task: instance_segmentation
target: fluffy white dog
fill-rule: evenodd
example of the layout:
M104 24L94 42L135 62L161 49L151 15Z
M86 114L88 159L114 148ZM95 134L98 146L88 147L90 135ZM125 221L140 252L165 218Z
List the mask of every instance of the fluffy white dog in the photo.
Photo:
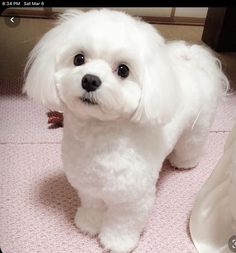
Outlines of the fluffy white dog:
M63 14L55 27L43 36L31 53L26 67L27 75L24 90L29 96L41 102L50 108L64 112L64 126L62 146L62 157L64 170L70 183L79 193L81 204L76 214L75 223L82 231L91 235L99 234L100 241L104 248L119 253L129 252L136 247L150 210L155 202L156 183L163 162L167 157L172 165L178 168L192 168L197 164L216 109L218 99L228 87L227 79L221 70L219 62L210 51L198 45L190 45L182 41L167 42L151 25L124 13L105 9L83 12L72 10Z

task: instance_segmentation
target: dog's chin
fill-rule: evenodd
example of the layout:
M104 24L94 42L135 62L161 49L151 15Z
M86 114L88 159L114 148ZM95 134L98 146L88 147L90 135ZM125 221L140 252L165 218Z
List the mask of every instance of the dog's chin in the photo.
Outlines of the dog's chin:
M115 117L111 117L110 112L108 112L104 111L104 105L103 105L93 97L85 96L81 95L83 96L79 96L75 97L69 101L65 102L66 107L68 110L68 112L70 112L77 118L88 120L91 119L96 119L101 121L110 120L110 118L114 118Z
M72 114L77 118L88 120L89 119L103 121L113 121L119 119L121 115L122 114L110 107L106 107L102 102L95 99L96 98L92 98L81 96L81 97L77 97L74 99L74 103L69 103L68 102L67 107Z

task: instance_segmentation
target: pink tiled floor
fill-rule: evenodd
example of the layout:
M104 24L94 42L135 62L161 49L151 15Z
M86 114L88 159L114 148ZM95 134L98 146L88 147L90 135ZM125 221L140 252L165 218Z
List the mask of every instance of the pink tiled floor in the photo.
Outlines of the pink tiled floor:
M2 95L0 99L0 195L1 199L0 206L0 243L3 253L65 253L103 253L96 238L91 238L80 233L73 223L76 208L79 203L77 195L67 181L61 169L60 152L61 129L47 130L46 109L21 96L13 95ZM184 171L173 170L168 164L164 164L157 186L157 195L156 202L138 246L134 253L197 253L190 237L188 227L189 216L198 192L203 184L214 168L223 150L225 140L236 119L236 96L232 95L224 99L221 104L207 141L204 154L198 167L192 170Z

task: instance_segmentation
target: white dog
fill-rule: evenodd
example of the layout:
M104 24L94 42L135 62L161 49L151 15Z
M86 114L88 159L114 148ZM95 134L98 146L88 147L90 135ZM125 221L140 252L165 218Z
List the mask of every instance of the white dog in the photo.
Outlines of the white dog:
M82 231L91 235L99 234L100 241L104 248L119 253L129 252L136 247L150 210L155 202L156 183L163 162L167 156L172 165L178 168L191 168L197 165L207 135L216 110L217 102L228 86L228 80L222 72L219 62L210 51L198 45L189 45L182 41L166 42L160 34L149 24L121 12L105 9L82 12L74 10L64 13L55 27L43 36L31 53L26 67L27 75L24 90L29 96L41 102L50 108L64 112L64 126L62 146L63 167L69 181L78 192L82 203L76 214L75 223Z

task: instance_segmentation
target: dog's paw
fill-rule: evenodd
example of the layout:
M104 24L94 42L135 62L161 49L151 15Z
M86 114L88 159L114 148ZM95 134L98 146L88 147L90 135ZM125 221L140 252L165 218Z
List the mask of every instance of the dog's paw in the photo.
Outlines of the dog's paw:
M177 162L172 162L170 161L171 166L176 169L183 170L189 170L194 168L198 166L198 162L179 162L175 163Z
M195 159L184 159L176 156L172 154L168 157L168 160L171 166L177 169L181 169L185 170L195 168L197 165L198 167L199 162L199 158Z
M76 225L82 232L90 235L93 236L99 233L100 231L102 221L103 213L96 209L92 209L81 207L79 207L76 214L75 219L75 223Z
M99 236L100 242L104 249L106 250L110 250L111 253L129 253L136 248L137 245L139 240L140 234L138 233L128 233L122 234L113 230L114 231L102 231L100 235Z

